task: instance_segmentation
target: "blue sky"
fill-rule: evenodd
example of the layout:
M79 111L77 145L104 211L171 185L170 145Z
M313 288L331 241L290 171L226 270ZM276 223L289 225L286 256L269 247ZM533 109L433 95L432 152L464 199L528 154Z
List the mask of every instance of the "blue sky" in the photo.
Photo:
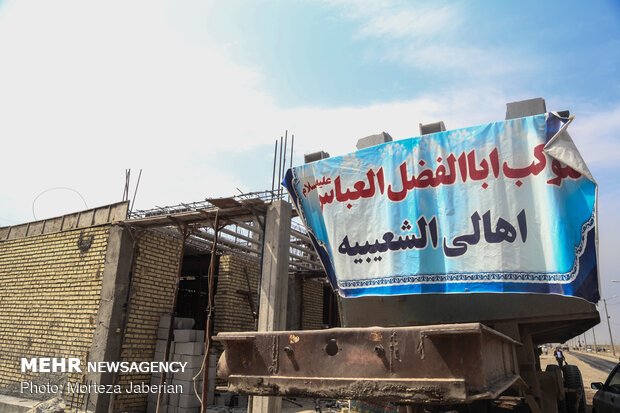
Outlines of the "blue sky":
M65 1L0 0L0 133L4 153L0 165L0 226L33 220L33 201L48 188L69 187L81 193L90 208L119 200L123 192L125 168L144 169L135 206L145 208L226 195L271 188L273 142L287 130L296 135L294 164L302 162L302 154L322 149L336 155L353 151L358 138L386 130L396 139L417 136L417 124L443 120L449 129L504 119L506 102L544 96L549 110L570 109L577 117L570 132L599 184L601 278L604 297L620 296L615 269L620 267L615 238L620 229L619 155L620 151L620 6L614 1L571 2L416 2L391 0L207 1L145 1L92 3ZM41 195L34 204L37 219L83 209L83 201L70 190L54 190ZM614 310L620 340L620 306Z
M274 2L258 1L251 4L236 2L212 9L208 31L219 43L228 44L229 53L235 60L259 69L263 77L263 86L284 106L316 105L336 107L344 105L362 106L372 102L402 100L436 91L448 93L460 82L496 82L506 93L523 94L527 92L550 96L570 84L575 94L597 96L587 102L592 105L602 105L618 95L620 85L615 78L612 83L600 81L613 75L620 52L619 9L612 1L585 6L578 2L557 3L549 2L430 2L412 6L410 2Z

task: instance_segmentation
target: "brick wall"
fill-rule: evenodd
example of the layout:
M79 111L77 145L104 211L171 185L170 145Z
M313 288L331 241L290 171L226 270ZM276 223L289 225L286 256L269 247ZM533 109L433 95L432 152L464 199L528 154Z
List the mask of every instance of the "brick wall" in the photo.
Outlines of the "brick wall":
M160 317L165 314L169 314L173 303L174 290L178 269L179 260L182 249L182 241L153 231L146 231L138 235L137 251L135 259L135 269L131 280L130 295L126 324L121 351L121 361L153 361L157 335L157 331ZM145 411L147 402L146 394L131 394L123 393L117 395L114 404L114 411ZM143 382L149 384L152 375L136 373L121 373L118 377L118 383L123 387L129 386L129 382L138 383Z
M234 256L221 256L219 267L216 293L214 300L215 308L213 329L215 335L219 332L250 331L255 330L254 321L247 295L237 291L248 292L248 283L245 273L247 269L253 302L255 307L257 306L257 293L259 278L259 264Z
M301 325L302 330L315 329L323 329L323 283L312 279L304 279L302 285L302 302Z
M254 321L252 317L247 295L240 293L248 290L244 268L247 269L254 306L258 306L257 295L259 279L259 264L234 256L221 256L220 261L215 299L214 334L221 332L250 331L255 330ZM323 282L305 278L302 282L302 288L301 329L323 329Z
M108 244L109 225L0 242L0 392L17 394L21 380L44 384L83 380L83 375L76 373L50 374L20 373L20 357L79 357L84 367L93 339L102 289L102 278ZM137 250L132 275L120 357L121 361L153 361L159 317L170 312L181 250L181 240L153 231L144 231L137 234ZM245 274L247 270L253 302L256 307L260 264L234 256L221 256L219 263L217 288L215 298L214 332L254 330L254 321L247 296L248 284ZM322 328L323 291L321 282L305 279L303 286L302 329ZM114 404L114 411L144 411L146 407L146 394L117 394ZM118 384L125 387L130 383L150 382L150 374L120 374L117 379ZM69 396L74 406L81 405L82 399ZM40 398L50 398L46 393Z
M100 297L103 269L107 245L108 226L97 227L0 242L0 391L7 393L19 392L19 383L23 381L45 384L49 381L60 384L66 380L77 381L83 379L80 373L63 373L49 374L21 372L19 360L23 357L76 357L81 359L82 367L86 362L86 357L91 345ZM47 399L51 396L44 393L37 398ZM27 397L38 397L25 393Z
M215 311L213 317L213 335L222 332L249 331L256 330L255 324L250 305L246 294L242 294L237 291L248 292L248 284L245 273L247 270L253 302L256 310L258 305L257 300L257 293L259 281L259 264L234 256L227 255L219 257L218 277L214 299ZM211 353L218 359L224 348L218 341L212 343ZM222 379L216 379L216 386L224 386L228 383Z

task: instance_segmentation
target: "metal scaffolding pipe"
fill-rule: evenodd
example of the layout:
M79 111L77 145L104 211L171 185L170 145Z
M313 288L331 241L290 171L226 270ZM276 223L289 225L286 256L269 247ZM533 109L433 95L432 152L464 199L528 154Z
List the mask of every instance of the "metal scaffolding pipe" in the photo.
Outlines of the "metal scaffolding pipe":
M231 219L230 221L234 223L236 225L242 228L247 230L258 234L262 236L263 232L260 228L261 227L255 227L247 224L243 222L237 220Z
M233 231L224 228L219 231L226 234L227 234L251 243L257 245L261 245L261 241L251 238Z
M305 241L310 244L311 244L311 240L307 235L300 232L292 228L291 229L291 234L295 236L297 238L301 240Z

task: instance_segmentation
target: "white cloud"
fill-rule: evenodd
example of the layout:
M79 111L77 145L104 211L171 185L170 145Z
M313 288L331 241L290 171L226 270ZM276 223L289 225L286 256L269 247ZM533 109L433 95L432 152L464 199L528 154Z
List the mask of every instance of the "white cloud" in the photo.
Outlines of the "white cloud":
M461 78L465 76L488 81L490 76L504 76L511 73L522 73L535 68L534 56L524 58L519 50L511 49L473 42L462 35L470 30L471 20L470 11L457 3L435 2L428 4L395 0L390 1L384 0L359 2L352 0L327 0L326 3L340 11L343 18L356 22L360 26L355 37L364 40L371 38L380 40L380 47L366 51L369 57L388 62L398 62L431 74L448 73Z
M359 138L385 130L398 139L417 135L418 123L443 119L450 128L493 120L502 115L504 98L494 90L467 91L362 107L281 109L274 105L270 97L257 90L259 75L230 61L208 38L199 43L188 43L167 20L165 8L149 8L147 15L140 6L119 15L103 5L94 9L75 3L15 3L0 27L0 52L6 63L0 69L0 110L4 120L0 125L4 152L12 155L1 164L4 225L8 214L16 222L32 219L30 212L31 202L40 192L53 187L69 187L80 192L91 207L119 200L123 189L125 168L132 167L135 180L138 168L144 169L137 201L137 208L143 208L233 194L236 187L249 191L267 188L271 182L265 182L264 188L247 187L243 177L255 173L256 165L235 165L236 174L226 173L208 165L205 158L223 150L243 152L262 144L269 144L286 129L296 134L296 153L301 154L323 149L337 155L353 151ZM39 218L81 208L74 195L65 190L43 197L37 204ZM477 107L477 114L471 114L471 107Z
M507 100L501 92L493 89L475 90L462 89L449 95L436 94L405 101L370 105L358 108L346 107L333 109L303 108L284 112L284 119L290 119L293 130L297 131L299 137L308 139L300 143L300 150L311 151L323 149L335 156L355 150L355 143L360 138L386 130L395 140L419 135L418 128L419 123L427 123L443 120L448 130L503 119Z
M363 17L367 19L366 23L361 28L359 33L361 36L378 37L384 37L389 39L408 38L418 36L422 36L426 37L447 31L460 24L459 15L453 7L444 6L434 7L423 6L415 9L409 7L391 8L379 10Z
M354 0L326 0L325 3L339 11L344 18L361 22L357 35L361 37L383 37L393 39L404 38L422 35L426 36L448 31L462 23L462 12L453 4L442 2L436 2L432 4L413 4L407 1L391 0L367 0L362 2Z
M597 165L617 166L620 150L620 101L613 106L606 109L584 113L585 114L576 113L576 118L570 126L569 132L579 149L586 163L593 165Z
M134 180L140 167L144 169L136 202L138 209L236 193L237 187L245 191L262 190L271 186L271 162L243 164L236 161L234 153L269 144L286 129L295 134L296 163L301 162L301 154L323 149L335 156L353 152L358 138L384 131L399 139L418 135L418 124L443 120L450 129L503 119L506 101L519 99L489 86L465 86L448 94L439 92L408 100L357 107L324 108L314 107L287 109L276 106L271 97L259 90L261 74L231 62L223 50L205 35L188 41L186 32L192 30L171 20L167 4L157 2L87 3L77 1L41 2L12 2L0 9L0 55L4 58L0 70L0 105L3 160L0 165L0 225L31 220L31 201L42 191L54 187L69 187L80 192L91 207L117 201L123 193L125 168L133 168ZM41 217L72 211L82 206L69 191L58 191L37 204ZM224 151L231 154L231 172L221 170L207 163L207 159ZM244 177L262 173L269 177L262 188L249 186ZM359 8L383 7L380 1ZM409 14L392 18L413 19ZM396 32L385 36L405 36Z
M513 73L522 72L533 67L526 59L520 59L517 52L485 46L440 43L430 44L423 42L415 42L413 45L389 48L383 59L389 61L400 61L426 71L438 73L454 73L459 79L465 75L479 79L484 78L503 76Z
M243 150L281 131L281 125L273 119L270 99L256 90L258 74L232 63L205 37L201 43L187 42L181 29L169 22L166 3L157 2L89 3L66 1L62 2L14 2L0 10L0 53L3 57L0 73L0 130L4 159L0 165L1 187L4 199L0 216L14 215L7 208L19 208L19 220L31 219L30 203L39 192L52 187L68 186L84 194L90 207L115 201L122 195L125 167L144 168L138 200L142 207L198 199L210 194L231 193L240 180L200 164L207 155L223 148ZM46 196L50 205L63 193ZM76 207L66 193L63 199L72 208Z
M32 220L31 203L40 192L53 187L70 187L83 195L90 207L119 201L123 192L125 168L133 168L132 194L139 167L144 169L137 198L137 209L234 194L237 187L248 191L265 189L271 185L271 163L264 162L268 178L263 187L249 187L243 177L260 172L258 163L241 164L231 154L232 174L209 165L205 159L219 154L250 151L259 145L269 144L286 129L295 133L296 163L301 162L301 154L323 149L335 156L353 151L358 138L386 130L397 140L418 135L418 124L443 120L450 129L504 119L505 102L534 97L524 89L518 97L479 82L402 101L328 109L314 106L294 109L278 108L270 96L260 91L261 74L233 63L219 45L212 44L207 36L189 38L186 32L194 30L170 20L169 5L159 2L5 1L0 9L0 134L2 157L0 164L0 226ZM395 45L381 50L383 59L403 62L425 70L473 70L477 67L486 67L480 76L507 74L509 70L502 51L451 42L444 36L461 23L462 11L443 5L412 10L406 2L334 0L347 18L360 22L359 39L375 38ZM616 165L620 146L617 136L620 125L620 104L601 112L578 113L570 133L589 164ZM610 270L617 267L611 245L620 225L616 217L618 194L606 193L607 201L601 203L601 256L604 282L610 278ZM35 204L38 219L82 209L83 203L72 191L58 190L45 193ZM516 71L525 66L520 62L509 61Z

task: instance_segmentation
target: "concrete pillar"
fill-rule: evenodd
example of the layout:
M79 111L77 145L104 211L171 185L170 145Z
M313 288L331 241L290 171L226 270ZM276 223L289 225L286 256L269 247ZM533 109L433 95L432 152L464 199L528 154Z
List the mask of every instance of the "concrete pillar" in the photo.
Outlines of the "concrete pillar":
M302 298L302 285L303 279L296 274L290 274L288 278L288 300L287 307L286 330L301 330L302 306L303 301Z
M288 275L291 219L292 213L291 204L284 201L275 201L268 208L265 220L265 238L263 255L262 276L260 288L260 300L258 324L258 331L273 331L284 330L286 326L287 298L288 294ZM252 413L280 413L282 401L280 397L253 397Z
M120 359L122 331L124 322L124 314L129 292L131 266L133 257L133 241L128 229L120 226L112 226L109 231L109 235L102 280L101 298L97 316L97 322L89 355L89 361L116 361ZM89 396L87 410L97 413L107 412L110 402L110 393L91 393ZM99 384L114 384L114 373L87 373L87 381Z

